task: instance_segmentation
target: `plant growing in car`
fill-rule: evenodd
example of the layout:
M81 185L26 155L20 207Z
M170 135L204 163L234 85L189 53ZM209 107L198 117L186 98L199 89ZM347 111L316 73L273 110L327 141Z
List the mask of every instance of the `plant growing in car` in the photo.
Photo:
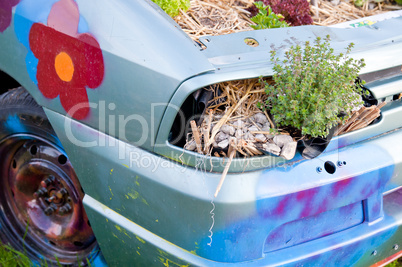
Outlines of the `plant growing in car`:
M335 55L333 50L330 46L330 35L323 40L318 36L313 45L306 41L304 48L299 45L291 47L285 54L283 61L279 60L275 50L271 51L271 60L274 72L273 79L275 83L273 85L265 84L266 92L268 96L265 106L273 116L276 123L280 126L289 126L301 130L301 134L313 137L327 137L330 128L345 120L350 116L352 109L362 104L360 87L356 86L355 82L359 72L365 65L364 59L354 60L348 56L353 48L353 43L349 44L344 54ZM341 118L340 113L346 113Z
M257 7L257 2L261 1L267 6L271 7L273 12L277 14L281 14L284 18L284 20L292 26L308 25L313 23L310 13L310 3L306 0L258 0L255 4L248 9L251 13L251 16L255 16L259 11Z
M255 25L250 25L253 29L258 30L258 29L277 28L289 27L288 23L287 22L283 20L284 16L280 14L275 14L272 10L270 6L266 6L263 2L260 1L255 3L255 7L258 8L258 13L254 16L249 19L255 23L257 24Z
M169 16L174 17L180 14L180 10L186 11L189 9L190 5L190 0L151 0L154 2L166 12Z

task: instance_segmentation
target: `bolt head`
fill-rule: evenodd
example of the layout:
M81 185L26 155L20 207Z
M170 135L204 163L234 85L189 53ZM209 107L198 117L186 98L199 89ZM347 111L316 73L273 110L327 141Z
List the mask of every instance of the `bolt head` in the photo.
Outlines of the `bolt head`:
M399 245L397 244L395 244L393 248L395 249L393 250L398 250L399 249Z
M316 170L319 174L320 173L322 172L322 168L321 167L317 167Z
M375 249L372 253L373 256L377 255L377 251Z

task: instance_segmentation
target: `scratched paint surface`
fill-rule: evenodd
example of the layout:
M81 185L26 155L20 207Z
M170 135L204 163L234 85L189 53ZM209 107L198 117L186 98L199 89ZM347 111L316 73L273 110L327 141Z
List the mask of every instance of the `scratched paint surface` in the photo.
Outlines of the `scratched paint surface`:
M20 41L29 50L26 59L28 74L45 97L51 99L59 98L62 106L69 115L76 119L85 119L90 113L89 102L86 88L95 89L101 85L104 75L104 65L102 52L97 41L90 33L84 32L87 27L84 19L80 16L77 3L73 0L48 1L42 0L38 1L24 0L17 7L15 19L15 31Z
M267 253L266 257L277 250L303 243L347 229L367 221L373 221L382 217L382 193L394 170L390 156L378 149L378 153L383 162L383 168L372 170L353 177L348 177L339 181L300 191L285 193L281 195L270 196L271 189L288 188L291 181L286 181L286 176L296 180L297 167L285 169L279 168L263 172L257 190L261 198L256 201L255 211L242 218L234 214L228 214L223 218L215 218L216 223L213 234L211 246L207 246L211 239L207 238L201 241L202 250L196 250L197 254L218 261L238 262L262 258ZM352 264L357 262L363 255L367 248L367 244L361 242L355 245L354 251L348 251L348 257L342 261ZM380 245L394 233L388 232L383 239L375 242ZM318 259L324 263L329 259L328 255ZM322 225L326 227L313 229L312 225ZM333 258L339 252L334 251L334 255L329 258ZM219 207L215 214L219 216Z

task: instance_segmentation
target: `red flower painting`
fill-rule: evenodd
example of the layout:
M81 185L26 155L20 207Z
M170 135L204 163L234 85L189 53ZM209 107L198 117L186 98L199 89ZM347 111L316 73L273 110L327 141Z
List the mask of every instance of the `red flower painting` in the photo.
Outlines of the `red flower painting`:
M87 33L78 34L79 13L77 4L72 0L61 0L54 4L48 18L48 25L44 25L40 23L33 24L29 36L29 41L31 49L38 60L37 71L36 75L39 89L45 97L53 99L59 96L61 104L68 114L75 119L79 120L87 117L90 111L86 87L93 89L99 87L103 80L104 74L104 65L102 53L98 42L91 34Z
M18 4L20 0L7 0L5 1L0 1L0 32L4 32L9 26L11 22L12 16L12 7Z

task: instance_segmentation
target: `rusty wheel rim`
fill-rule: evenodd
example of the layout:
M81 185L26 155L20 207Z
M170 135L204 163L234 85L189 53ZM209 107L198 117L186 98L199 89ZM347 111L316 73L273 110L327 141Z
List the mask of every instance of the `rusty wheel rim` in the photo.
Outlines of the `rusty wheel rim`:
M71 164L62 149L52 143L37 136L29 134L17 134L5 138L0 142L1 172L2 177L1 182L2 193L0 197L0 204L4 215L1 219L3 236L10 243L16 242L23 245L28 252L38 258L45 258L64 263L77 263L77 259L84 259L90 256L96 245L96 241L83 206L82 201L84 194Z

